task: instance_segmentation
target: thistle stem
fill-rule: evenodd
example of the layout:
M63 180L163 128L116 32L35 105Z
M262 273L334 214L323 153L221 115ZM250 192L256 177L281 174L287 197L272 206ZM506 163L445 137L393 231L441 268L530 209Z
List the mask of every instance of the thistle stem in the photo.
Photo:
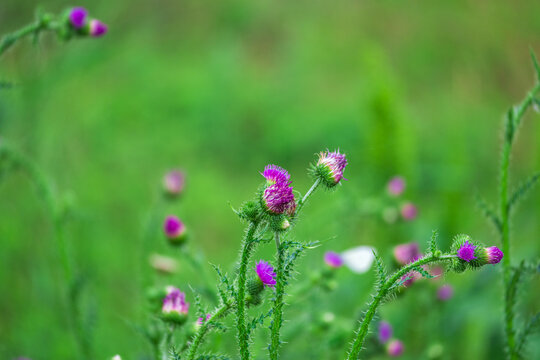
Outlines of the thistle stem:
M506 294L510 285L511 275L511 260L509 204L508 191L509 168L512 146L515 138L515 134L527 109L532 105L536 95L540 90L540 83L537 83L533 89L528 93L526 97L520 105L512 110L513 114L511 117L507 118L507 122L512 122L506 124L508 133L508 127L511 127L510 135L506 135L502 151L500 174L499 202L501 222L501 234L502 250L504 254L503 261L503 268L504 290ZM505 296L505 303L504 307L505 313L505 329L507 353L508 358L513 360L518 358L515 349L514 310L511 298Z
M280 331L282 323L283 302L285 284L284 263L284 251L280 245L279 234L275 233L275 238L277 249L276 279L275 293L275 297L272 315L273 319L271 325L271 343L269 349L269 355L270 359L274 360L278 359L278 351L280 343Z
M256 223L250 223L245 236L244 241L240 265L237 280L236 308L237 322L237 335L240 351L241 360L249 360L250 356L249 345L249 335L247 330L245 313L246 309L246 302L245 298L246 290L246 276L247 268L253 248L254 244L253 238L257 227Z
M357 360L365 339L368 333L369 326L382 300L386 296L393 285L406 274L416 267L435 262L447 261L454 259L457 255L448 255L436 256L432 254L423 258L422 258L403 267L394 273L390 278L386 280L381 288L380 288L370 304L367 312L359 327L358 331L356 333L356 337L347 358L349 360Z
M216 320L222 317L230 308L230 304L223 304L215 310L212 314L208 320L204 321L194 336L193 340L190 346L188 351L187 360L194 360L197 353L198 348L207 332L212 321Z
M308 199L317 188L320 184L321 181L320 178L317 178L311 187L304 196L299 203L298 208L296 212L299 213L300 210L304 205L307 201Z
M51 16L49 15L43 14L40 19L18 30L8 34L4 35L0 43L0 56L12 46L20 39L28 35L33 34L37 36L40 32L49 29L54 29L58 26L50 21Z

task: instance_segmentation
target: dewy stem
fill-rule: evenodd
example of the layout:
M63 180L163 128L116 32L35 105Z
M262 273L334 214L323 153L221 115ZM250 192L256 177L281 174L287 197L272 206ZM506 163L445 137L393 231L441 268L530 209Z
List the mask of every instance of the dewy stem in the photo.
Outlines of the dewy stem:
M274 360L278 359L278 351L280 343L280 331L282 323L283 301L285 284L284 263L284 251L280 245L279 234L275 232L275 238L277 249L276 279L274 306L272 312L273 319L271 325L271 343L269 349L269 355L270 359Z
M416 267L435 262L446 261L454 259L456 255L445 255L437 256L430 254L429 256L422 258L403 267L397 271L388 279L385 282L373 299L369 306L368 310L358 329L357 334L347 358L349 360L357 360L365 339L368 333L369 326L374 316L381 301L388 293L388 292L393 285L406 274Z
M518 107L512 110L514 115L506 121L512 121L512 124L506 124L512 127L511 136L506 136L502 151L500 174L499 202L501 222L501 234L502 250L504 254L503 261L503 273L505 298L505 328L507 352L509 359L518 359L515 350L514 310L510 299L506 294L510 285L511 273L511 252L510 241L508 193L509 166L512 147L516 132L526 111L532 104L536 95L540 90L540 83L537 83Z
M250 223L244 239L240 265L237 280L236 308L237 322L237 335L240 351L241 360L247 360L250 358L249 345L249 335L247 330L245 313L246 305L245 292L246 294L246 273L254 243L253 238L257 227L257 223Z

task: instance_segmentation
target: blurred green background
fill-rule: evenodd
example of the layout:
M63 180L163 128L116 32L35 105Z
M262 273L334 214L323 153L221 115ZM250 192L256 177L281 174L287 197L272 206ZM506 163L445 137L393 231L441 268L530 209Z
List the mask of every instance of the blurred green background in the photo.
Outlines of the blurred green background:
M495 202L502 118L509 106L520 101L534 82L528 47L540 54L540 1L415 1L247 1L82 1L78 3L51 0L38 3L47 11L56 13L71 5L81 5L110 26L108 35L98 40L84 40L61 44L47 34L36 48L26 39L0 59L0 80L16 83L10 90L0 90L0 135L33 159L74 207L66 233L77 271L88 279L84 305L93 310L95 359L103 359L118 353L126 359L142 359L149 348L128 322L140 323L144 301L140 286L141 256L141 238L150 208L159 194L163 173L178 166L187 172L187 187L181 201L167 205L158 216L176 212L192 232L190 247L204 252L208 261L230 271L238 253L243 226L230 209L252 196L263 178L258 174L268 162L281 165L291 172L295 188L304 193L311 183L305 171L318 150L339 148L348 155L347 180L336 192L316 192L293 234L300 241L321 240L324 246L309 252L300 262L292 288L322 266L322 254L328 250L341 251L357 245L372 245L390 262L394 245L417 240L424 247L434 228L439 230L441 247L447 248L454 233L466 233L490 245L499 245L499 238L475 206L475 193ZM73 359L76 349L64 316L59 315L65 306L59 294L61 271L47 210L24 175L13 173L0 179L0 358L9 359L24 355L35 359ZM443 359L503 359L501 266L491 266L474 273L447 276L443 281L455 287L455 297L442 305L434 299L436 287L425 281L382 308L381 316L393 324L395 335L405 343L404 359L427 359L434 346L443 345ZM331 293L315 290L303 303L311 315L292 305L285 313L284 340L283 359L315 358L340 359L348 348L353 327L370 296L373 274L358 275L340 268L337 289ZM419 205L419 217L411 223L385 224L379 215L365 215L366 200L383 196L387 180L398 173L408 180L405 198ZM515 260L537 258L540 250L539 190L521 205L512 227ZM531 112L526 117L513 155L512 178L514 184L540 167L540 118ZM31 21L37 3L29 0L4 0L0 6L0 34L12 31ZM526 282L520 295L519 312L528 315L540 310L539 278ZM181 260L179 275L156 281L176 284L194 298L187 285L201 284L198 276ZM221 348L235 357L234 329L227 336L213 335L206 348ZM268 332L265 325L253 345L257 358L264 358ZM156 227L153 232L153 252L172 255ZM337 314L331 329L317 329L316 320L326 312ZM274 247L262 246L254 257L271 259ZM540 358L538 337L529 349L530 359ZM300 319L307 325L300 332L296 327ZM370 358L386 358L374 352Z

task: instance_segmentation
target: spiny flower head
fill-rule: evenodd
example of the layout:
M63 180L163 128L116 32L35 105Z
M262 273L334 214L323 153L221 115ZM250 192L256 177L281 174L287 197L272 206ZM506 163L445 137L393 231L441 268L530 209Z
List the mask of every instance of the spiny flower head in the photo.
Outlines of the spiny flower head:
M291 183L279 182L266 187L263 192L262 196L262 200L263 204L267 211L274 215L286 213L292 216L296 208L296 204L293 192L293 188L289 185Z
M475 257L475 252L476 246L472 244L467 240L465 240L461 245L457 251L457 256L462 260L469 262L472 260L477 259L476 255Z
M347 164L346 156L338 151L330 152L328 150L319 154L319 158L316 164L312 167L312 172L315 177L321 180L323 184L329 188L336 186L343 178L343 172Z
M261 260L257 263L255 270L258 277L260 281L264 285L269 287L273 287L276 283L276 273L275 273L273 268L268 262Z
M89 29L89 34L93 37L100 37L104 35L105 35L108 30L108 29L107 25L96 19L92 19L90 22Z
M402 342L399 340L393 339L395 340L390 341L387 346L387 353L392 357L398 357L402 355L404 350L404 346Z
M74 28L79 29L86 25L86 22L88 14L87 10L83 7L75 7L70 10L68 17L71 24Z
M385 344L392 336L393 331L391 326L388 322L384 321L379 322L378 334L380 343Z
M184 223L177 217L173 215L169 215L165 220L163 227L164 232L169 241L173 245L180 245L184 243L186 239L186 227Z
M389 181L387 185L387 189L388 193L392 196L398 196L402 194L405 189L405 181L403 177L399 176L395 176Z
M421 256L419 249L419 244L415 242L411 242L413 243L409 243L401 244L396 246L393 251L396 262L401 265L405 265L414 261L418 260Z
M181 292L178 288L172 287L168 287L168 293L163 301L162 310L162 315L165 320L173 322L177 324L183 324L186 320L189 308L189 304L185 300L185 293Z
M401 208L401 214L404 220L409 221L413 220L417 217L418 213L418 210L416 206L410 202L406 202L408 203L403 204Z
M442 285L437 291L437 298L442 301L446 301L450 299L453 295L453 287L449 285Z
M337 253L332 251L329 251L325 253L324 258L324 262L329 266L333 268L338 268L342 266L343 264L343 260L341 256Z
M277 183L288 183L290 179L289 173L284 169L276 165L271 164L266 166L264 170L261 174L265 177L269 185Z
M183 172L178 170L172 170L167 173L164 178L163 183L165 191L168 195L175 196L179 195L183 191L185 183L185 176Z

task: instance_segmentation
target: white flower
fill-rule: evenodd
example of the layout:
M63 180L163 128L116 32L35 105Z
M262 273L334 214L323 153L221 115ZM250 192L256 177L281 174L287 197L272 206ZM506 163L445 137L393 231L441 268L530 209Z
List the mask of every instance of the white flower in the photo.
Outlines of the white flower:
M112 357L112 360L122 360L120 356L121 355L116 355Z
M341 254L345 266L346 266L352 271L356 273L365 273L370 269L374 259L373 248L368 246L360 246L347 250Z

